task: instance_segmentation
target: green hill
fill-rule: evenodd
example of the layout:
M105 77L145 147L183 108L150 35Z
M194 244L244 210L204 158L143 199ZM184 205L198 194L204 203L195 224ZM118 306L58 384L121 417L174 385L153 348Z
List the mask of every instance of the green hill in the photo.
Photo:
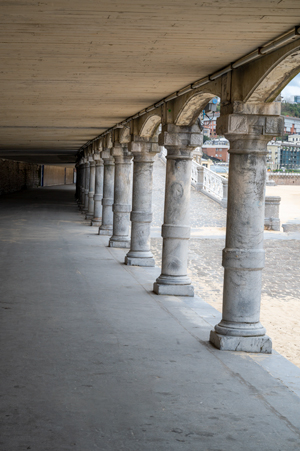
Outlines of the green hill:
M296 117L300 118L300 104L282 103L281 108L281 114L285 116L289 116Z

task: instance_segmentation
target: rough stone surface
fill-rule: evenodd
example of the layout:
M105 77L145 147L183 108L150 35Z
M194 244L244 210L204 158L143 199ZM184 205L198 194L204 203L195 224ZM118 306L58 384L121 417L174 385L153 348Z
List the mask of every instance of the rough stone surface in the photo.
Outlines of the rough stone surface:
M219 349L225 351L239 351L257 353L264 353L268 354L272 353L272 342L270 338L265 335L261 337L242 337L226 336L218 334L214 331L211 331L210 336L210 342Z
M194 287L191 285L168 284L163 284L156 282L153 285L153 292L159 295L188 296L194 297Z
M136 257L129 257L128 254L125 258L125 264L131 266L137 266L154 267L155 265L155 261L153 257L146 257L142 258Z

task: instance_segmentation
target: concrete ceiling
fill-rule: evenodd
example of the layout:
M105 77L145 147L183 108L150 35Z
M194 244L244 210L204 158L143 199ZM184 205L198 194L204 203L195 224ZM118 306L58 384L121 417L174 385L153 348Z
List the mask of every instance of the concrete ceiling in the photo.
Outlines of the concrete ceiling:
M80 146L103 131L184 86L221 68L292 28L300 22L300 0L212 0L208 1L188 0L183 1L173 0L53 0L49 1L7 0L1 2L0 84L1 88L0 117L0 157L50 164L74 161L75 154Z

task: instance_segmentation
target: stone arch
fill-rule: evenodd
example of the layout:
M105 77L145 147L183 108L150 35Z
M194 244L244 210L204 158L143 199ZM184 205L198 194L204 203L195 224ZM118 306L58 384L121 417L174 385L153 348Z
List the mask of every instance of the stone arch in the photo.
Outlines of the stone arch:
M201 112L207 104L212 98L216 97L216 94L209 92L199 92L189 97L181 107L178 112L175 120L175 124L179 126L188 126L193 125L199 116Z
M282 90L300 71L300 47L299 47L290 51L274 63L270 67L257 82L247 96L244 101L249 103L273 102Z
M153 115L148 116L141 126L139 135L144 138L148 138L147 139L151 138L154 134L158 127L161 122L161 116L157 114L153 114Z

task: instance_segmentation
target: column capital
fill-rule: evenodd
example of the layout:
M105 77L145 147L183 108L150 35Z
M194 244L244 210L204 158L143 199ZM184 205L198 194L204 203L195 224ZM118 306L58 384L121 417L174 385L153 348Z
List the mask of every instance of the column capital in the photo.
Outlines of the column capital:
M114 163L113 157L111 155L111 149L109 148L104 148L104 149L101 153L101 157L103 160L106 165L109 162Z
M122 144L118 142L115 142L110 152L111 156L115 158L115 162L118 163L122 163L120 162L126 163L130 163L132 159L133 155L132 154L128 149L128 145L126 144Z
M100 154L99 150L98 152L95 152L94 157L95 165L97 166L101 166L103 165L103 161L100 155Z
M196 124L192 126L177 126L174 124L164 124L158 139L158 144L167 148L178 148L187 151L191 152L197 147L201 146L203 141L203 136L200 129L198 125Z
M223 135L229 134L236 135L251 135L259 137L260 135L265 136L269 139L271 137L281 135L283 132L284 121L282 117L278 116L247 114L230 114L221 116L217 120L217 130L218 134Z
M133 134L132 136L131 134L131 140L128 144L128 150L135 156L133 157L138 156L142 154L154 154L159 153L158 140L157 136L150 139L149 139L142 137Z

